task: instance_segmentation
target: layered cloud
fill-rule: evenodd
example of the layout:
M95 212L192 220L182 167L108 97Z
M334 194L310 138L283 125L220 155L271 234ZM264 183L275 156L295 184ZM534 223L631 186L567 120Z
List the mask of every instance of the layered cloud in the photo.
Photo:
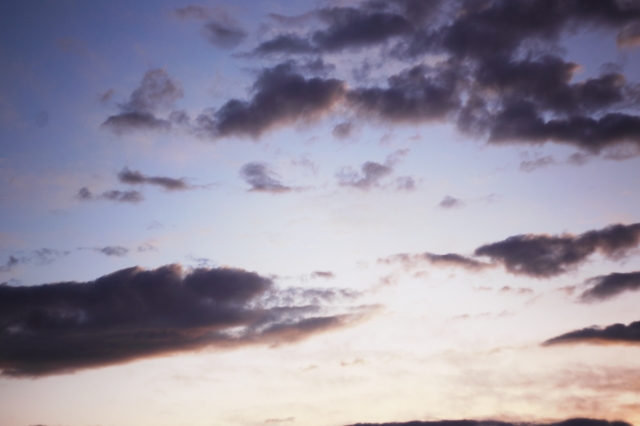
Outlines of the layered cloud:
M414 266L419 263L428 263L436 265L456 266L472 270L479 270L498 265L502 266L511 274L529 276L535 278L549 278L563 274L585 262L593 255L597 253L608 259L619 260L640 245L640 224L623 225L618 223L599 230L592 230L579 235L567 234L558 235L534 234L517 235L498 242L482 245L475 250L472 257L453 253L438 255L430 253L416 254L396 254L379 261L383 263L400 263L406 266ZM617 286L632 285L632 277L623 284L616 284ZM603 286L611 288L612 284L606 284ZM481 260L488 257L488 261Z
M271 280L252 272L228 268L199 268L187 272L176 264L148 270L137 267L120 270L89 282L63 282L24 287L0 286L0 368L5 376L30 377L71 372L80 369L116 364L143 358L210 347L229 348L249 344L263 344L274 345L297 341L318 333L349 325L371 313L372 307L348 307L338 312L330 307L341 300L352 300L356 294L338 289L277 289Z
M562 344L584 343L595 344L640 344L640 321L633 322L628 325L620 324L616 324L605 327L591 327L566 333L548 340L542 344L546 346Z

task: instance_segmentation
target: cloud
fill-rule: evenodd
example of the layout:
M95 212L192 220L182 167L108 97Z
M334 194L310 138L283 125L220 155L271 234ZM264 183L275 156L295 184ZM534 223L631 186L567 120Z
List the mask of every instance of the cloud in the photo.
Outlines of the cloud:
M537 169L544 168L548 166L556 164L555 159L551 156L545 156L543 157L537 158L534 160L530 160L522 161L520 165L520 170L526 172L531 172Z
M552 338L542 344L545 346L560 344L586 343L595 344L640 344L640 321L633 322L628 325L620 324L616 324L601 328L596 326L574 331Z
M448 195L446 195L438 205L440 208L449 209L456 208L464 206L465 202L460 199L452 197Z
M179 179L162 176L147 176L138 171L132 171L125 167L117 175L120 182L132 185L150 184L159 186L168 191L175 191L189 189L190 187L186 182L184 178Z
M34 263L37 265L46 265L50 264L59 258L67 255L71 252L46 248L42 248L33 251L29 254L20 256L15 256L11 255L5 264L0 266L0 273L5 272L10 272L15 267L20 264L29 264Z
M305 23L311 17L320 27L307 24L307 30L298 33L287 30L258 45L252 52L261 55L323 54L370 47L390 47L382 50L383 59L414 63L389 78L386 85L352 88L345 93L348 106L362 116L394 123L421 123L437 120L448 120L456 123L461 131L482 137L494 144L514 143L537 144L552 142L570 145L593 154L625 144L640 147L640 116L628 112L639 105L640 95L637 85L628 83L621 72L605 71L597 76L576 82L576 74L581 65L561 58L558 43L562 35L586 28L598 28L618 31L617 42L620 47L636 46L640 37L640 7L637 3L603 0L596 6L578 0L562 1L535 0L524 2L471 0L454 2L397 0L386 2L366 1L354 6L320 8L306 14ZM549 164L541 160L523 164L524 171ZM429 65L415 63L429 55L437 60Z
M580 300L584 302L595 302L607 300L624 292L631 291L636 291L640 290L640 272L631 272L629 273L613 273L606 275L599 276L588 279L585 284L592 286L580 295Z
M9 258L7 261L5 265L0 266L0 272L9 272L16 266L20 263L19 259L13 256L9 256Z
M513 236L499 242L484 245L474 250L474 255L489 257L491 261L502 264L509 273L520 275L526 275L537 278L548 278L565 273L570 269L586 261L588 257L597 252L609 259L618 259L626 255L629 250L637 247L640 243L640 223L629 225L616 224L599 230L589 231L579 235L566 234L556 236L529 234Z
M315 271L311 273L311 278L335 279L335 275L333 272L329 271Z
M128 191L112 190L106 191L99 195L94 195L88 188L84 187L78 191L76 198L82 201L91 201L101 199L105 199L118 202L127 203L137 203L145 199L144 198L141 192L133 190Z
M242 29L238 22L232 17L221 7L211 8L198 5L191 5L174 10L173 15L181 19L193 19L207 21L203 24L202 33L204 37L208 42L217 47L227 49L233 48L240 44L247 36L246 30Z
M461 81L458 65L451 63L445 63L432 68L422 65L415 66L389 78L387 87L378 87L356 88L347 92L347 99L349 106L362 116L367 116L396 123L409 122L413 123L444 119L450 114L458 111L460 104L460 86Z
M579 235L565 234L554 236L543 234L526 234L513 236L501 241L480 246L474 252L472 257L452 253L441 255L431 253L415 254L397 254L378 260L381 264L401 263L405 268L412 268L424 262L437 265L455 266L470 270L480 270L500 265L513 275L524 275L535 278L549 278L563 274L587 261L590 256L597 253L611 260L619 260L627 256L629 251L640 245L640 223L628 225L617 224L598 230L591 230ZM473 257L489 257L489 261L478 260Z
M308 121L315 120L333 108L336 103L343 98L346 89L344 83L336 79L306 78L297 71L293 63L287 62L262 70L252 88L253 96L247 101L232 99L215 111L205 111L196 119L195 131L201 135L216 138L228 136L247 136L256 138L266 131L280 125L289 124L302 120Z
M242 166L240 170L240 176L251 186L250 191L263 192L278 193L289 192L294 188L282 184L282 183L273 177L273 173L265 163L251 162Z
M562 421L550 423L512 423L503 421L485 420L451 420L429 421L396 422L384 423L358 423L348 426L521 426L525 424L532 426L632 426L628 423L620 421L609 421L596 419L582 418L575 418Z
M340 186L346 186L356 188L365 191L367 191L373 188L381 187L381 180L393 173L395 165L399 162L402 157L408 154L408 150L399 150L389 155L383 164L375 162L368 161L362 164L360 172L356 172L350 167L345 167L336 173L336 177ZM396 190L411 190L415 188L415 183L412 177L401 177L396 180Z
M164 69L154 69L145 73L138 88L133 91L128 101L123 104L119 104L120 113L109 117L101 126L110 130L119 135L134 130L158 130L165 131L171 129L171 120L158 118L155 114L159 111L168 109L179 99L183 96L183 91L180 83L170 77Z
M472 271L479 271L488 268L493 267L493 265L478 261L474 259L453 253L439 255L431 253L414 254L414 255L403 253L393 255L386 258L378 259L378 263L389 264L400 263L405 269L409 270L419 266L425 263L436 266L451 267L458 267Z
M362 2L359 7L329 7L316 10L310 16L324 24L324 28L313 31L308 34L300 35L293 33L284 33L262 43L254 49L253 53L258 55L283 54L328 53L341 51L347 49L358 49L381 44L399 36L408 35L415 31L412 21L422 18L426 14L439 2L433 1L394 1L390 2Z
M229 268L198 268L186 273L180 265L173 264L150 270L137 267L123 269L89 282L66 282L20 287L0 286L0 368L4 376L31 377L67 373L77 370L121 363L143 358L200 349L207 347L230 348L248 344L264 344L273 345L294 342L319 333L350 325L372 313L372 307L355 307L335 313L328 302L341 295L339 291L324 289L321 297L301 290L276 289L271 280L252 272Z
M94 251L105 255L111 257L122 257L126 256L129 251L129 249L125 247L119 246L107 246L101 247L94 248Z

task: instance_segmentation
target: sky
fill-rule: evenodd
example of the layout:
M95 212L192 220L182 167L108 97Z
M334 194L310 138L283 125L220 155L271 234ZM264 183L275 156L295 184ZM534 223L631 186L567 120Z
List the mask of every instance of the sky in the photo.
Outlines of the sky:
M640 1L628 0L420 0L118 1L2 1L0 9L0 419L2 426L296 426L397 425L424 426L619 426L640 425L640 46Z

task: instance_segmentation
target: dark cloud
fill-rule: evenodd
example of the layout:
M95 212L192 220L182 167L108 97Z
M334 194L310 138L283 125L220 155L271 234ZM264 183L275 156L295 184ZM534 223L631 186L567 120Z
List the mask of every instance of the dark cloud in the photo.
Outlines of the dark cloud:
M585 291L580 295L580 300L584 302L594 302L606 300L625 292L630 291L636 291L640 290L640 272L631 272L629 273L613 273L606 275L591 278L584 283L591 287Z
M453 63L443 63L435 67L429 67L422 65L415 66L389 78L387 87L356 88L347 92L347 100L350 106L360 114L395 122L420 122L443 119L452 113L456 113L460 106L460 95L461 69Z
M179 179L162 176L147 176L138 171L133 171L125 167L123 170L118 173L118 178L120 182L133 185L140 184L150 184L159 186L168 191L175 191L189 189L190 187L186 182L184 178L179 178Z
M284 33L262 43L252 52L256 54L265 55L272 54L288 54L325 53L341 51L347 49L358 49L381 44L398 37L412 35L416 30L415 25L438 6L439 1L393 1L387 2L367 1L356 7L330 7L319 9L310 14L297 18L307 21L312 17L319 21L324 27L306 34ZM277 17L283 23L295 21L296 18Z
M184 94L180 83L172 79L164 69L154 69L145 73L139 87L134 90L127 102L119 105L120 113L109 117L101 126L109 129L118 134L122 134L132 130L170 130L172 121L156 117L156 112L168 109Z
M470 0L453 2L396 0L387 2L366 1L354 6L320 8L305 15L306 29L301 32L283 32L260 44L253 52L262 55L320 54L376 46L388 46L390 41L396 43L383 58L415 63L430 54L442 59L434 65L415 64L389 78L385 86L355 87L347 92L347 105L362 115L395 123L421 123L433 120L452 120L461 131L487 138L490 143L542 144L548 142L567 144L593 154L621 145L630 144L636 147L632 157L640 151L640 117L629 112L640 104L640 94L637 85L628 83L621 72L608 70L597 76L577 81L576 74L581 65L561 58L559 44L562 35L595 28L618 32L618 46L636 46L640 37L640 4L632 1L603 0L598 2L579 0ZM527 170L545 165L540 161L522 165ZM308 25L311 17L321 26Z
M105 199L118 202L129 203L137 203L143 200L144 198L141 192L133 190L128 191L112 190L106 191L98 195L94 195L88 188L84 187L78 191L76 198L82 201L89 201L101 199Z
M294 188L285 185L275 178L273 172L269 169L267 165L263 163L251 162L242 166L240 170L240 175L251 187L249 191L277 193L281 193L290 191Z
M121 257L126 256L129 251L129 249L125 247L121 246L107 246L103 247L98 247L94 249L97 252L105 255L111 257Z
M339 185L351 187L367 191L375 187L381 187L381 180L393 173L395 165L399 162L401 157L405 156L409 150L398 150L387 157L384 164L369 161L362 164L360 172L358 172L349 167L342 168L336 175ZM416 185L411 177L403 177L401 181L397 182L396 189L411 189Z
M345 84L337 79L324 79L317 77L307 79L296 70L295 64L289 62L262 70L252 88L253 96L249 101L234 99L227 102L218 110L205 112L197 118L195 130L202 135L215 138L227 136L248 136L256 138L266 131L274 127L303 120L309 121L319 117L331 109L345 94Z
M210 8L198 5L190 5L183 8L180 8L173 11L174 16L183 19L194 19L206 21L202 28L203 37L213 45L220 48L231 48L235 47L243 41L247 36L246 31L242 29L238 22L223 9L219 7L215 8Z
M617 224L598 230L589 231L579 235L566 234L559 236L540 235L530 234L513 236L502 241L481 246L475 250L474 255L489 257L492 262L500 263L512 274L526 275L538 278L547 278L562 274L584 262L593 254L598 252L605 257L612 259L618 259L624 256L627 252L640 244L640 224L625 225Z
M340 292L324 289L322 297L299 291L278 290L270 280L255 273L229 268L198 268L186 273L179 265L170 265L147 271L137 267L121 270L89 282L66 282L20 287L0 285L0 368L4 376L29 377L66 373L80 369L104 366L149 357L210 347L229 348L247 344L276 344L292 342L326 331L348 325L370 313L371 307L358 307L339 313L327 313L331 307L327 303Z
M521 426L525 425L534 426L632 426L628 423L620 421L609 421L596 419L580 418L575 418L558 422L548 423L513 423L501 421L485 420L451 420L429 421L392 422L388 423L358 423L348 426Z
M465 202L461 200L448 195L446 195L438 205L440 207L445 209L449 209L456 208L464 206Z
M470 270L480 270L501 265L511 274L529 276L535 278L548 278L563 274L587 261L590 256L597 253L610 260L621 260L633 249L640 245L640 223L628 225L617 224L598 230L592 230L579 235L567 234L556 236L541 234L527 234L513 236L501 241L480 246L474 251L473 256L489 258L488 262L454 253L439 255L430 253L416 254L397 254L378 260L382 263L400 263L407 268L412 268L424 262L464 268Z
M546 346L560 344L586 343L597 344L640 344L640 321L633 322L628 325L620 324L611 325L603 328L597 327L591 327L567 333L550 339L542 344Z

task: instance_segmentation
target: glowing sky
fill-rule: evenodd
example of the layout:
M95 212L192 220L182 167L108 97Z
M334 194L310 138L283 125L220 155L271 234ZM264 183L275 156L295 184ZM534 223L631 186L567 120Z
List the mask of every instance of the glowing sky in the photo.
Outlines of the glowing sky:
M249 1L192 3L181 1L5 1L0 6L0 422L1 426L345 425L371 423L459 426L509 426L523 422L585 426L640 424L640 55L640 2L633 0L493 0ZM433 423L465 419L471 423Z

